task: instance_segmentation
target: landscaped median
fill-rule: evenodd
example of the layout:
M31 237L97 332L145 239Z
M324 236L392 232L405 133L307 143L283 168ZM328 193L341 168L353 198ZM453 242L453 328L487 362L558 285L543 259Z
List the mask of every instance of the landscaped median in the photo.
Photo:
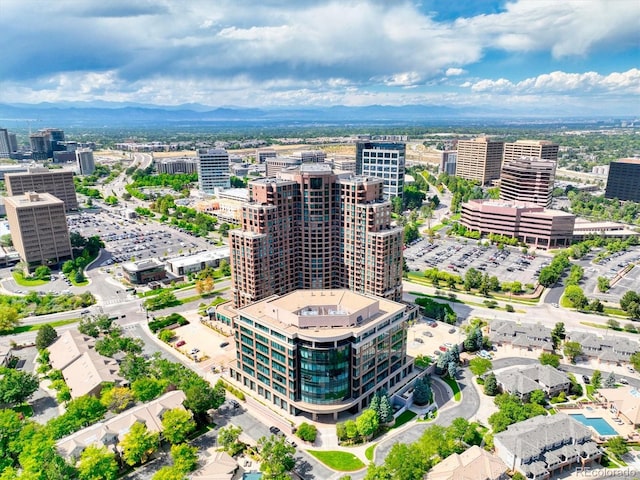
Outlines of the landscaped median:
M341 451L331 451L307 450L307 452L326 465L333 470L349 472L359 470L365 468L365 464L353 453Z
M456 402L460 401L462 396L461 393L459 386L456 380L451 378L447 376L443 377L439 377L453 390L454 400Z

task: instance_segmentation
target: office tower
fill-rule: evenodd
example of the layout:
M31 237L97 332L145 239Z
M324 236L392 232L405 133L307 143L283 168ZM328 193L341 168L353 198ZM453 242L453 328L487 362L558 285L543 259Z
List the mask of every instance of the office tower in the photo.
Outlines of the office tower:
M63 201L67 211L79 209L73 179L73 172L65 170L50 170L44 167L36 166L32 166L28 168L26 173L13 173L5 175L5 181L8 195L20 195L28 192L49 193Z
M42 131L47 135L48 141L48 158L53 158L53 152L66 151L65 138L64 131L60 129L49 128Z
M231 262L234 304L240 307L275 294L283 294L299 289L324 289L343 288L400 301L402 292L402 227L391 227L391 205L382 195L383 183L381 179L345 175L335 175L327 164L304 164L280 174L280 178L262 178L249 183L250 201L243 206L241 229L230 231Z
M450 175L455 175L456 171L457 157L457 150L448 150L446 151L441 151L441 154L439 168L439 173L446 173Z
M341 412L357 413L368 406L374 393L381 390L392 394L412 379L413 364L406 355L408 313L405 304L344 290L298 290L282 296L274 296L240 309L234 322L237 359L230 369L230 378L255 392L268 403L291 415L308 414L316 421L319 415L331 415L335 421Z
M514 200L534 203L547 208L551 206L555 175L556 165L555 161L531 157L520 157L505 160L502 167L500 182L500 200Z
M203 192L213 194L216 189L221 189L230 188L229 155L225 149L200 149L197 151L198 167L198 172L200 188Z
M636 202L640 202L640 158L625 158L610 163L607 183L605 193L605 197L611 199L615 198L622 201L630 200Z
M374 141L358 141L356 144L356 174L366 176L372 176L383 179L384 184L384 188L383 192L386 199L403 196L405 169L405 159L406 145L402 142Z
M557 162L559 145L549 141L539 140L519 140L513 143L508 142L504 144L503 162L515 160L521 157L535 157L550 161Z
M483 185L488 184L493 180L499 179L502 161L504 142L492 140L485 137L480 137L472 140L459 140L458 145L456 167L456 176L469 180L476 181Z
M160 174L165 173L172 174L181 173L186 174L197 173L198 164L198 160L195 158L182 157L184 158L164 158L154 159L157 171Z
M266 163L264 162L269 158L274 158L277 156L277 152L275 150L271 149L257 149L256 152L256 157L255 159L258 164Z
M548 210L532 203L512 201L477 199L463 204L460 223L468 229L474 231L479 231L481 235L496 234L518 239L521 242L536 248L547 249L571 246L575 222L575 216L566 212L555 210Z
M92 149L84 148L75 150L75 153L77 168L79 175L91 175L95 170L95 165L93 153Z
M0 158L10 158L12 152L11 147L8 130L0 127Z
M8 133L10 151L12 154L12 158L14 157L18 158L22 158L22 154L18 152L18 147L17 138L15 133Z
M29 138L31 150L31 158L34 160L45 160L50 157L48 157L48 134L41 132L35 132L37 133L30 134Z
M27 192L23 195L9 196L5 198L5 205L13 244L21 259L31 270L40 265L57 265L72 258L72 253L63 201L48 193Z

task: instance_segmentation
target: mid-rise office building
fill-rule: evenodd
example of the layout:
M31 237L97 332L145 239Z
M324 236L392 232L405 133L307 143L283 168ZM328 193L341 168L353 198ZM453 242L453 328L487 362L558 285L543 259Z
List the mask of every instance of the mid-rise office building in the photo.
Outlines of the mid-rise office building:
M10 143L9 134L8 130L0 127L0 158L10 158L12 152Z
M158 174L174 174L179 173L186 174L197 173L198 169L198 162L197 158L181 157L183 158L162 158L154 160Z
M74 153L75 153L77 169L80 175L91 175L95 170L95 164L93 152L91 149L85 148L76 149Z
M203 192L213 194L218 189L230 188L229 155L227 151L223 149L200 149L197 151L198 167L198 172L200 188Z
M301 158L289 157L268 157L265 161L266 173L265 171L266 177L276 177L281 172L289 168L298 166L302 164Z
M518 239L521 242L535 248L549 249L569 246L572 241L575 222L575 216L566 212L555 210L549 210L532 203L495 200L472 200L462 205L462 213L460 223L468 229L474 231L478 231L483 235L496 234Z
M256 152L256 156L255 158L256 162L260 164L265 163L268 158L274 158L277 156L277 152L275 150L271 149L257 149Z
M50 170L45 167L37 166L32 166L28 168L26 173L10 173L5 175L5 179L8 195L20 195L28 192L49 193L63 201L67 211L79 209L73 179L73 172L59 169L54 170Z
M56 265L72 258L72 253L65 213L65 206L63 201L48 193L27 192L21 195L9 196L5 198L5 205L13 244L21 259L27 266L31 270L41 265Z
M36 160L45 160L50 157L48 157L49 146L48 135L42 132L37 132L29 135L29 139L31 151L31 159Z
M490 184L492 181L500 178L500 174L503 156L504 142L490 139L486 137L481 137L471 140L459 140L457 150L456 171L455 176L478 182L482 185Z
M549 141L541 140L518 140L515 142L508 142L504 144L503 162L512 161L524 157L534 157L555 162L557 162L559 148L558 144Z
M625 158L610 163L607 183L605 193L605 197L611 199L616 198L617 200L640 202L640 158Z
M439 173L446 173L450 175L456 175L457 154L457 150L447 150L441 152L440 162L439 167Z
M413 365L406 355L408 313L406 306L397 302L344 290L302 290L279 296L273 296L240 309L233 322L237 356L235 364L230 370L230 377L263 398L265 402L293 415L308 413L316 421L319 415L332 415L335 420L340 412L357 413L368 405L375 392L383 390L392 394L412 378Z
M326 289L345 288L398 301L402 293L402 258L403 228L391 226L391 205L382 195L383 181L377 178L334 174L328 164L304 164L282 173L280 178L265 178L249 182L250 201L243 206L241 228L230 232L230 237L233 300L236 306L243 306L275 294L283 294L300 289Z
M371 176L383 179L384 185L383 194L386 199L390 199L396 197L402 198L404 186L406 144L402 142L376 141L358 141L356 144L356 175Z
M551 206L556 167L556 161L532 157L519 157L505 160L503 164L500 181L500 200L530 202L546 208Z

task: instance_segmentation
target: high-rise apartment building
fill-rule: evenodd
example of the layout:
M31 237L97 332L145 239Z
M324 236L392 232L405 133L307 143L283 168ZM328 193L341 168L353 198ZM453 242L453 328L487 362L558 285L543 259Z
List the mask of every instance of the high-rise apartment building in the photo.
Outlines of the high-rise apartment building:
M556 161L532 157L519 157L510 159L505 158L502 168L500 183L500 200L513 200L533 203L546 208L551 206L556 166Z
M607 183L604 197L612 199L614 198L625 201L628 200L636 202L640 202L640 158L625 158L610 163Z
M384 185L383 194L386 199L403 196L405 169L405 164L406 144L402 142L378 141L358 141L356 144L356 174L366 176L371 176L383 179Z
M229 155L227 151L223 149L200 149L197 151L198 167L198 172L200 187L201 191L212 194L218 189L230 188Z
M48 157L49 146L48 137L47 133L39 132L34 133L30 134L29 138L31 150L31 158L34 160L45 160L50 157Z
M546 160L557 162L559 146L553 142L541 140L519 140L515 142L508 142L504 144L503 162L516 160L522 157L535 157Z
M356 413L368 406L375 392L383 390L392 394L412 379L413 364L406 355L408 313L405 305L385 299L360 294L346 290L298 290L282 296L273 296L240 309L234 323L237 360L230 370L231 378L259 395L265 402L291 415L310 414L315 421L319 415L332 415L334 421L340 412Z
M500 141L492 140L486 137L481 137L471 140L458 140L456 167L455 176L469 180L476 181L483 185L489 184L491 181L499 179L502 163L504 142Z
M11 173L5 175L5 179L8 195L20 195L28 192L49 193L63 201L67 211L79 209L73 179L73 172L59 169L53 170L38 166L33 166L28 168L26 173Z
M65 213L65 206L63 201L48 193L28 192L22 195L10 196L5 198L7 217L14 246L22 261L26 263L30 270L40 265L56 265L72 258L72 253Z
M0 158L10 158L12 152L11 148L11 144L8 130L0 127Z
M457 150L440 151L440 155L439 173L446 173L449 175L455 175L456 171L457 157Z
M334 174L328 164L304 164L280 174L280 178L265 178L249 182L250 201L243 206L241 229L230 231L230 238L233 299L236 306L243 306L275 294L285 294L298 289L326 289L345 288L398 301L402 293L402 258L403 228L391 226L391 205L382 195L383 181L376 178Z
M75 149L75 153L77 169L80 175L91 175L95 170L95 163L92 149L85 148Z

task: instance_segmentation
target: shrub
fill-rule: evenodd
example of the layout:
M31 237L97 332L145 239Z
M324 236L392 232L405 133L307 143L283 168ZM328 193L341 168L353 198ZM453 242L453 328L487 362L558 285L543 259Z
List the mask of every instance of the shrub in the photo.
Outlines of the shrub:
M157 319L152 321L148 324L151 331L155 333L160 330L175 324L182 326L189 324L189 321L181 315L177 313L172 313L171 315Z
M505 306L505 310L508 312L512 313L516 310L514 308L511 304L506 304Z
M304 422L298 428L295 435L305 441L313 443L317 436L317 427L308 423Z
M175 337L175 333L171 330L165 329L166 330L161 330L158 334L158 338L163 341L163 342L168 343Z

